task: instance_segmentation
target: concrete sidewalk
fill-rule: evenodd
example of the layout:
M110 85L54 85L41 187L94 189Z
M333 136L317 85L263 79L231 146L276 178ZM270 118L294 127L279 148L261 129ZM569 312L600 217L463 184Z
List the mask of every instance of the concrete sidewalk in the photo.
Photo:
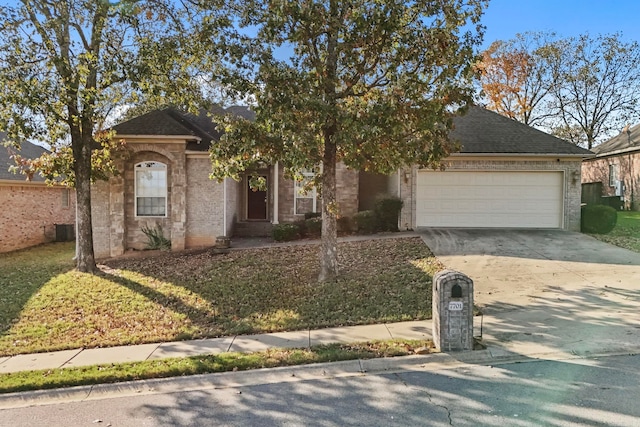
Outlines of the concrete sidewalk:
M80 349L43 353L27 354L10 357L0 357L0 374L23 371L87 366L101 364L112 364L169 358L194 356L208 354L218 354L226 352L255 352L273 348L306 348L312 346L335 343L351 343L375 340L404 339L415 339L424 340L431 339L431 321L413 321L397 323L357 326L252 335L243 335L209 339L89 349Z

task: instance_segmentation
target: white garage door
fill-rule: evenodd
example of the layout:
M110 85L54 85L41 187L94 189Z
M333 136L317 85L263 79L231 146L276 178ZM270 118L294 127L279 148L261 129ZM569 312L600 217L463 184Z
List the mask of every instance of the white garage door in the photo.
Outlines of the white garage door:
M447 171L443 172L425 171L418 171L417 181L416 222L418 227L536 228L561 228L563 207L563 172L461 171Z

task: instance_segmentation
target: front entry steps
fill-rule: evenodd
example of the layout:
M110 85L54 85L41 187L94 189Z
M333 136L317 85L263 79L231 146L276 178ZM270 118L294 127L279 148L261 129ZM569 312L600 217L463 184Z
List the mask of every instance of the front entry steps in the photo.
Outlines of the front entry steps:
M233 235L236 237L264 237L271 236L271 232L274 225L267 221L243 221L235 223Z

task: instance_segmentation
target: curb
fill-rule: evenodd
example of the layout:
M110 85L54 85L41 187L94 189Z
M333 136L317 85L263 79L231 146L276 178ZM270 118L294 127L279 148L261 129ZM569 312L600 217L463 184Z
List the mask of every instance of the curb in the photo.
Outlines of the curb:
M570 360L640 354L640 346L596 353L586 352L582 354L562 352L545 353L524 355L497 348L456 353L437 353L426 355L415 355L374 359L361 359L286 367L268 368L244 371L204 374L185 377L177 377L132 381L117 383L11 393L0 395L0 409L8 409L133 396L183 392L187 391L234 388L268 384L381 374L390 374L413 370L429 372L457 368L467 365L496 365L533 362L545 360Z

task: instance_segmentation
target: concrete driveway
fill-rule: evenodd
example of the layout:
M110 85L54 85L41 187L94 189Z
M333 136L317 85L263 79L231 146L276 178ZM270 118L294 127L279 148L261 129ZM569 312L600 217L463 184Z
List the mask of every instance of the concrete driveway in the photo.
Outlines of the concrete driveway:
M565 351L593 353L640 349L640 254L607 244L580 233L555 230L426 229L420 232L422 238L436 256L449 268L460 271L474 279L475 302L485 314L483 336L506 349L518 352L517 344L540 345L539 352ZM477 325L475 335L479 334Z

